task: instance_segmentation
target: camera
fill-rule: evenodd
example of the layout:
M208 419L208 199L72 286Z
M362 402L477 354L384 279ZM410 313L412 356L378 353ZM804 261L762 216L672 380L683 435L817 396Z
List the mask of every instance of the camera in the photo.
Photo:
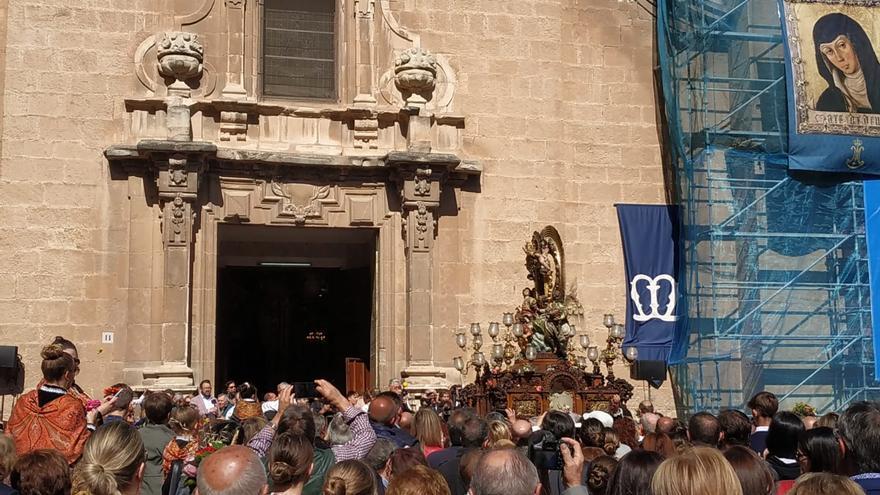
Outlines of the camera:
M529 439L528 452L528 457L538 470L562 470L564 463L560 448L562 443L552 432L545 430L538 430L532 434Z

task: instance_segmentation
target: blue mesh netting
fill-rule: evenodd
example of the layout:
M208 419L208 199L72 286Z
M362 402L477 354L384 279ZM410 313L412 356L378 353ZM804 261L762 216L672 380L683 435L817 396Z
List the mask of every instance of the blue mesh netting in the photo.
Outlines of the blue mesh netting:
M674 171L677 199L682 206L683 232L681 284L686 294L686 337L678 340L672 356L672 377L680 415L703 409L742 408L752 394L764 388L777 394L788 408L803 400L823 411L842 408L849 402L877 396L870 339L870 305L866 256L862 186L857 177L788 172L786 160L786 101L781 24L776 0L660 0L658 4L658 50L667 133L666 144Z

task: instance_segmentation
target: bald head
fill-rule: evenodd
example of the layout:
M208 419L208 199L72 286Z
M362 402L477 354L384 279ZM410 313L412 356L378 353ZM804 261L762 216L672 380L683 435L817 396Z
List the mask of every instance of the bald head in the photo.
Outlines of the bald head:
M656 432L661 433L670 434L675 427L676 422L674 418L666 417L660 417L656 424Z
M537 469L518 449L506 449L504 450L492 450L485 453L478 463L471 480L470 491L471 495L535 495L541 491Z
M400 414L399 424L398 422L399 427L411 433L411 429L413 424L413 420L414 418L412 413L405 411Z
M649 433L655 433L660 416L652 412L646 412L641 415L640 422L643 434L646 435Z
M393 425L397 417L398 408L395 402L388 397L380 395L370 402L368 414L370 419L375 422L387 425Z
M814 428L818 420L819 419L815 416L809 415L811 416L807 416L803 417L803 421L805 429L809 430Z
M514 421L511 427L512 432L515 439L516 440L527 438L531 435L532 431L531 423L528 420L518 419Z
M203 460L198 467L196 495L265 495L268 489L265 469L256 453L248 447L238 445L223 448Z

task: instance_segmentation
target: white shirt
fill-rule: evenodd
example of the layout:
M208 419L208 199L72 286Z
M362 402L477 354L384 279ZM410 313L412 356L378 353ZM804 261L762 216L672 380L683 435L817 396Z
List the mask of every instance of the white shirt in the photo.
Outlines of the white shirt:
M202 402L204 406L204 411L209 412L216 407L214 403L215 398L211 397L206 397L200 394L199 393L199 398Z
M278 406L279 402L278 400L274 400L272 401L266 401L261 404L261 408L263 413L265 413L269 411L278 411Z

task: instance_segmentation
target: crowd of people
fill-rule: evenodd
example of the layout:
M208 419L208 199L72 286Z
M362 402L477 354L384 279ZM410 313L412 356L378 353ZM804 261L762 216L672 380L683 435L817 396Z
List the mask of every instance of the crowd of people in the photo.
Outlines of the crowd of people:
M656 413L648 400L640 403L635 417L614 397L608 410L576 414L569 410L551 410L538 417L520 417L511 409L483 414L455 402L449 393L425 392L418 407L409 407L399 380L390 383L388 390L345 394L325 380L316 380L311 394L300 394L286 382L261 397L251 383L228 382L215 397L211 382L203 380L194 396L159 390L137 394L122 382L106 388L101 400L91 400L75 382L80 365L75 345L60 337L42 350L42 382L17 400L0 441L0 495L267 495L537 495L821 495L880 494L880 402L859 402L840 412L817 417L779 410L778 398L768 392L757 393L748 403L749 415L734 409L693 414L685 421Z

